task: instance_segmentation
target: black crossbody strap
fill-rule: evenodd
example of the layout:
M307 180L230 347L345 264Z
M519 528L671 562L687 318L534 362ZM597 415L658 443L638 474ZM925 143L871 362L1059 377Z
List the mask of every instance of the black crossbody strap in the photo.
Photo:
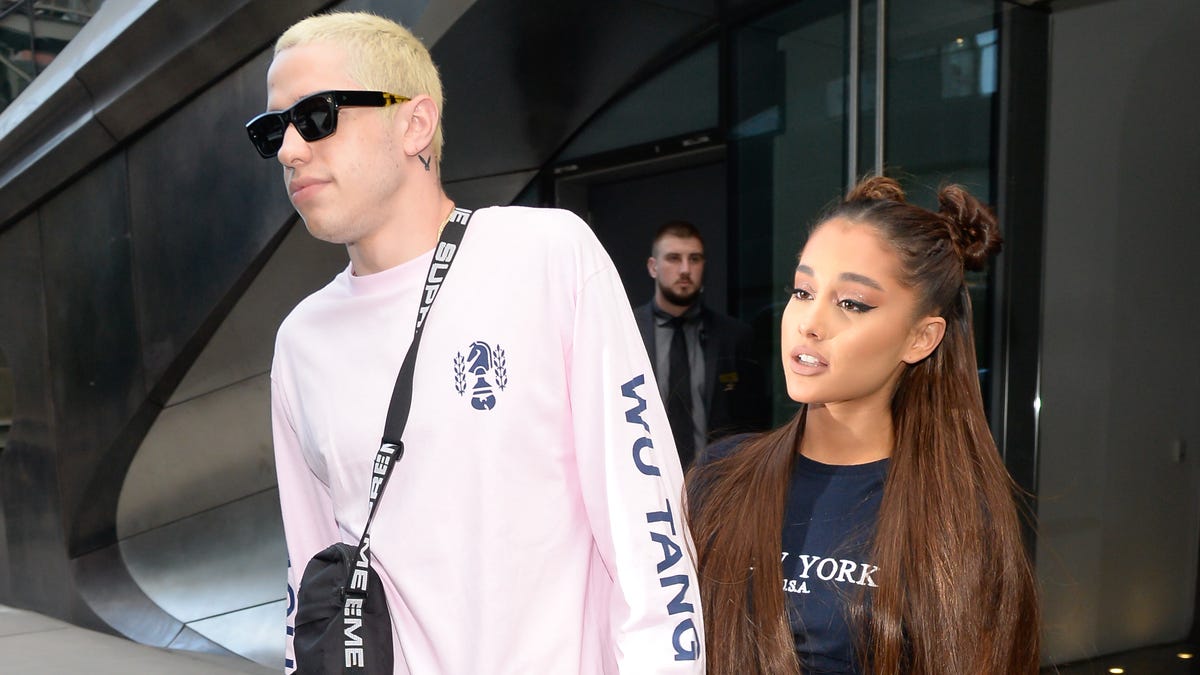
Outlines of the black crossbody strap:
M402 436L411 408L413 380L418 349L429 312L462 242L472 211L456 208L442 229L427 273L416 320L413 338L400 369L394 388L385 423L383 437L372 468L369 499L369 511L362 535L351 559L354 569L347 578L342 597L342 616L347 639L343 648L346 667L342 672L350 672L351 664L361 664L362 639L357 644L351 639L354 629L362 624L362 613L369 585L371 556L370 551L370 529L385 487L404 451Z
M395 465L403 455L404 449L402 438L411 407L413 380L418 349L429 312L462 242L472 210L455 208L441 232L426 277L415 325L413 338L397 377L387 415L381 444L373 464L369 500L369 513L355 559L361 555L365 544L369 539L369 532L380 498Z

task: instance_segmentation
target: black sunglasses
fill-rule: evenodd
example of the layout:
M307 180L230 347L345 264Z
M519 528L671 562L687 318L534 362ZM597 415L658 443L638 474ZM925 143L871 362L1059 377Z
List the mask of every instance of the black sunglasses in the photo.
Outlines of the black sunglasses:
M325 138L333 134L337 129L338 110L343 107L384 107L409 101L409 97L378 91L332 90L313 94L302 99L286 110L275 112L264 112L251 119L245 126L252 143L263 158L271 158L279 153L288 124L293 124L302 138L310 142Z

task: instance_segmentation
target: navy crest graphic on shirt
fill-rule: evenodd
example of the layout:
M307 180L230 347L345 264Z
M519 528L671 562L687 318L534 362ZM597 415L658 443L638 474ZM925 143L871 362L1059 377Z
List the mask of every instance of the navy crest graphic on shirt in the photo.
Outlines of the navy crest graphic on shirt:
M459 351L454 358L455 388L461 397L470 391L470 403L475 410L492 410L497 402L496 394L504 390L508 383L505 351L498 343L494 348L485 341L475 341L468 348L465 356Z

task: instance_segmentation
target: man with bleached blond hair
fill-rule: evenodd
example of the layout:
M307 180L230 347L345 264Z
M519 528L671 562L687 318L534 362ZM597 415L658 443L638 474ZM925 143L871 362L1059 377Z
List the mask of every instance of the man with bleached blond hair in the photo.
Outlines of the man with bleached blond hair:
M440 181L442 100L440 79L425 47L405 27L367 13L335 13L302 20L280 36L267 77L267 111L246 125L260 155L278 158L290 200L315 238L347 246L348 267L293 310L279 329L271 377L275 455L293 592L313 556L334 542L358 543L366 521L372 472L397 374L419 324L421 332L402 447L370 528L369 561L387 598L395 673L702 673L703 628L689 536L681 517L682 474L666 418L628 302L610 259L583 222L563 210L509 207L481 209L470 215L447 198ZM441 259L450 230L460 232L450 264ZM289 639L289 670L298 665Z

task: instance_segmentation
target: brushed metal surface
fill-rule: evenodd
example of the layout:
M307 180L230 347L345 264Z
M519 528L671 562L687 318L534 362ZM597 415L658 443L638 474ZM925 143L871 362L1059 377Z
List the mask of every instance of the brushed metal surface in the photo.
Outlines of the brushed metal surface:
M122 558L120 548L116 543L74 558L71 562L71 577L77 582L81 600L98 616L106 630L113 631L147 645L166 647L176 640L184 628L183 622L168 614L150 599L133 579Z
M31 214L0 234L0 322L0 344L12 369L14 388L14 418L6 449L0 456L0 498L3 502L10 578L8 604L37 608L44 613L63 618L70 612L72 590L69 572L63 552L65 547L62 521L60 517L54 442L55 425L49 383L44 296L41 281L43 272L37 216Z
M64 55L43 74L0 117L0 230L25 208L45 197L108 152L137 135L172 108L210 87L213 80L269 46L283 26L331 4L328 0L298 0L284 4L270 0L215 0L204 3L158 2L154 0L109 0L64 50Z
M118 538L124 539L274 488L276 484L271 438L269 407L269 377L263 374L166 409L158 417L132 461L122 487L116 515Z
M184 651L193 654L205 654L226 662L240 662L244 665L249 665L250 659L234 652L202 635L188 626L184 626L172 641L166 648L171 650Z
M132 577L151 599L170 615L186 623L285 599L287 559L276 489L272 489L123 540L120 544L121 553Z
M344 246L318 241L310 235L297 217L283 242L216 331L167 402L168 407L269 372L274 349L274 337L279 324L299 301L325 284L346 267L348 260ZM282 180L269 187L283 193Z
M80 505L81 489L92 481L98 465L109 460L109 451L146 395L133 301L132 255L125 197L127 169L124 154L117 154L100 164L40 208L46 303L48 355L52 366L49 373L57 414L62 423L56 424L56 446L69 453L70 461L60 462L60 484L77 488L64 491L62 509L71 519L79 508L92 509L94 504ZM80 217L80 204L86 204L87 217Z
M635 0L615 0L603 3L563 2L556 0L479 0L468 9L431 50L444 80L447 101L445 113L446 154L442 173L447 182L541 167L578 128L649 63L664 56L681 41L713 21L697 11Z
M139 281L135 294L147 378L156 382L177 358L266 244L290 221L293 211L281 187L279 163L260 159L246 139L243 124L261 99L262 83L256 72L263 64L256 60L205 91L129 147L129 203L135 274Z
M285 627L287 600L250 608L211 618L193 622L188 625L190 629L210 640L244 657L266 666L282 669L284 661Z
M114 147L114 140L109 132L91 116L87 89L75 79L64 80L62 87L52 92L30 118L14 128L4 129L13 116L21 111L16 104L8 107L0 118L0 230L11 223L12 219L46 198L52 187L58 187ZM72 139L69 145L45 137L46 129L56 129L59 135Z

